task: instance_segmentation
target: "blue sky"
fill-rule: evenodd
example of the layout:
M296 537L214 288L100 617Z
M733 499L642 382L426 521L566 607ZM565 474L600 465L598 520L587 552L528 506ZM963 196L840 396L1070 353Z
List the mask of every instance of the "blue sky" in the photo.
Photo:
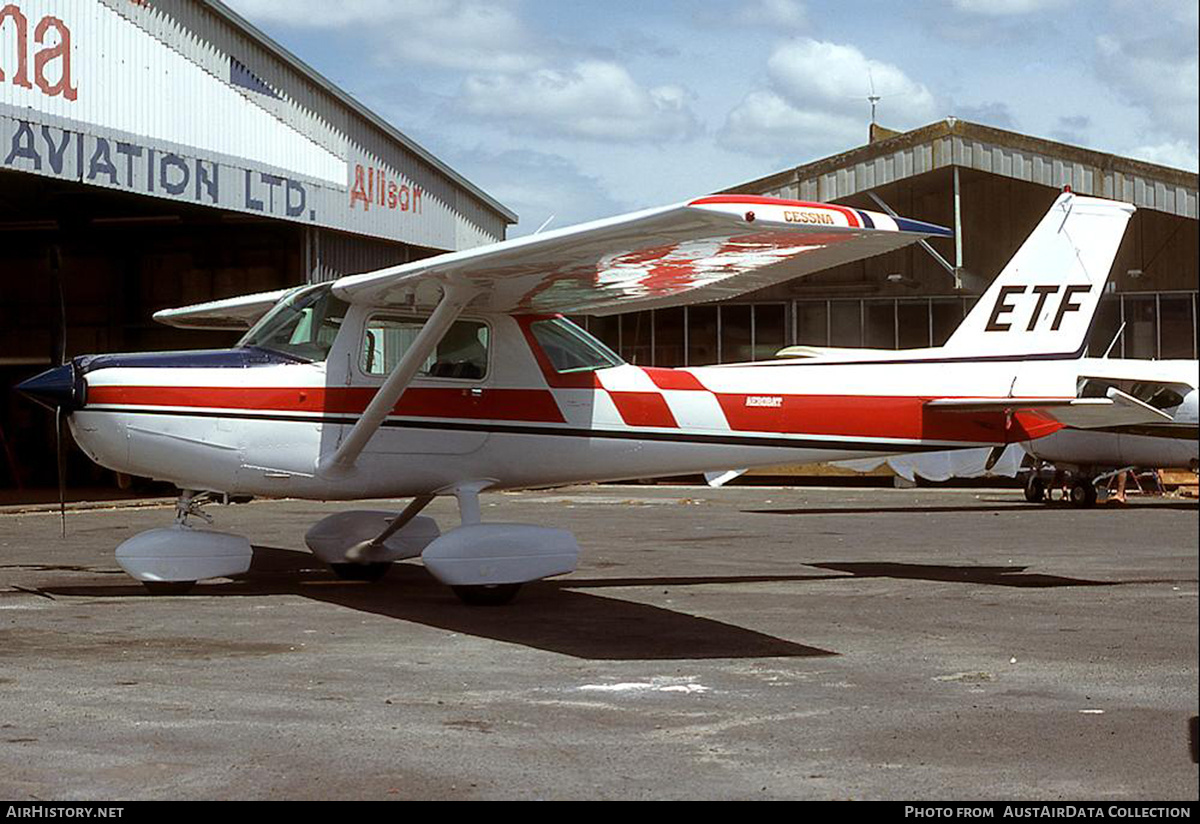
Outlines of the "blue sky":
M531 232L552 215L554 227L684 199L731 186L865 143L872 86L879 96L878 121L891 128L908 129L951 116L1195 171L1198 165L1197 3L1193 0L925 0L905 3L807 0L553 0L227 0L228 4L323 74L520 215L511 237Z

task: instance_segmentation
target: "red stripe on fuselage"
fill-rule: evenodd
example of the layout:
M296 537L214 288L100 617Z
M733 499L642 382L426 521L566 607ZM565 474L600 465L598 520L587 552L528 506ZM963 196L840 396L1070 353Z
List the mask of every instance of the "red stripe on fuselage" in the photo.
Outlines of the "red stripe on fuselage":
M360 414L377 392L375 387L295 387L273 388L221 387L110 386L91 386L88 390L88 403L97 405L152 406L336 414ZM550 390L501 389L484 388L479 396L473 395L470 387L409 387L391 412L398 416L557 423L565 422Z
M657 392L633 392L608 390L609 394L625 424L635 426L678 428L678 425L664 397Z
M747 432L801 433L808 435L970 442L1010 442L1028 440L1061 428L1061 424L1027 412L1017 413L1009 419L1004 412L966 414L927 408L927 398L912 397L763 395L719 394L717 398L732 431Z
M1035 412L1018 412L1009 419L1004 412L966 413L927 408L925 398L911 397L715 394L732 432L989 443L1025 441L1062 429L1060 422ZM266 388L222 387L93 386L88 389L88 405L185 408L265 412L331 414L360 414L375 394L374 387ZM550 390L484 389L482 396L472 396L470 388L409 387L392 414L409 417L544 423L566 423ZM679 428L663 395L656 392L608 391L625 424L632 427ZM714 420L711 426L688 430L710 434L723 430L723 422ZM663 375L671 370L656 370L658 381L671 382ZM686 388L687 381L681 380L678 388Z
M706 389L692 373L678 369L647 367L642 367L644 371L657 388L667 390L681 390L706 391Z

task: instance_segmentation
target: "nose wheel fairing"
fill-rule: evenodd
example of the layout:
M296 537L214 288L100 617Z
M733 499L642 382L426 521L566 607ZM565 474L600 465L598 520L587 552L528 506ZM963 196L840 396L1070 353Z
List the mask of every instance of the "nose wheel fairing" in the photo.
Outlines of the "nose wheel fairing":
M239 575L248 572L253 554L249 541L243 536L203 529L196 529L180 524L170 527L154 529L140 533L122 543L116 551L116 562L133 578L146 584L178 584L193 583L198 580Z

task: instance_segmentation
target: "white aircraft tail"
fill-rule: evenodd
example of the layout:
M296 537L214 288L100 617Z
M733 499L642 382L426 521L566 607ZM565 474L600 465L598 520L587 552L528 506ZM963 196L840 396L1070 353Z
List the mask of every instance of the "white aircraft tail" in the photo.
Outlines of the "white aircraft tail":
M1065 191L1055 203L946 343L943 351L956 356L977 356L1082 355L1089 329L1134 206L1122 202L1079 196Z

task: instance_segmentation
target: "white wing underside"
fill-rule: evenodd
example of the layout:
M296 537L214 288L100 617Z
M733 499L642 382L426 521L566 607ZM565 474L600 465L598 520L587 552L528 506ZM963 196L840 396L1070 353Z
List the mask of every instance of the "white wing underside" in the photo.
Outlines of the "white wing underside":
M285 289L214 301L178 308L161 310L153 314L153 319L166 325L188 329L245 330L249 328L290 290Z
M376 305L421 302L415 291L427 282L463 286L478 294L471 306L483 311L601 315L723 299L853 261L901 248L922 238L950 234L940 227L839 207L748 197L716 196L417 261L366 274L343 277L334 283L335 294L350 302Z
M453 286L474 297L471 307L480 311L519 313L608 314L723 299L907 246L925 237L950 237L951 231L938 226L840 206L739 195L716 195L463 251L444 254L372 272L342 277L333 283L334 294L348 302L368 305L427 306L436 302L443 288ZM156 321L183 328L247 329L286 293L281 291L233 298L156 312Z

